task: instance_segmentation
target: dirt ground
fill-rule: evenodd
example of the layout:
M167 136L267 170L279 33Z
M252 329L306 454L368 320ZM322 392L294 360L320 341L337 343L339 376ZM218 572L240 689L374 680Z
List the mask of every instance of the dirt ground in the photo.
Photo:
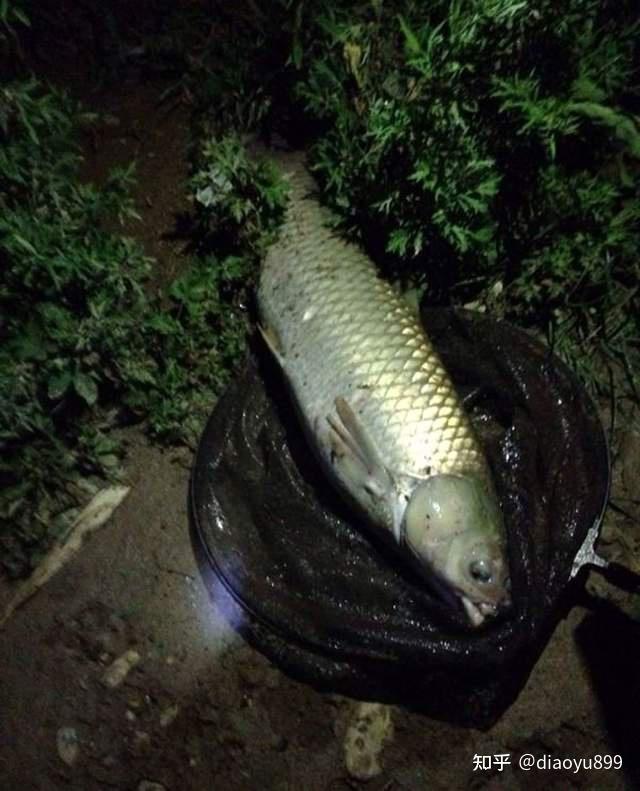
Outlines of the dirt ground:
M640 600L592 575L586 591L557 628L518 699L495 726L486 732L456 728L394 706L371 706L316 690L289 678L244 642L236 630L238 613L229 609L220 591L206 589L196 566L188 528L187 495L192 454L184 449L165 451L149 445L138 430L130 429L127 476L132 491L108 523L89 539L79 554L6 624L0 638L0 788L36 791L112 789L147 791L203 789L344 791L365 786L372 791L421 791L425 789L619 789L640 787L637 735L640 731ZM137 202L144 220L132 230L158 260L160 282L173 276L180 264L180 244L167 238L175 226L175 214L184 210L186 112L156 107L156 89L124 84L98 100L117 119L95 139L87 170L96 173L135 154L139 160ZM639 570L639 518L640 428L638 415L618 404L613 490L604 533L603 553ZM526 753L541 761L622 755L623 769L520 769L517 762ZM118 684L111 674L128 659L132 666ZM510 762L500 771L494 755L508 755ZM6 584L0 591L0 606L12 593ZM487 768L474 768L474 756L483 756Z

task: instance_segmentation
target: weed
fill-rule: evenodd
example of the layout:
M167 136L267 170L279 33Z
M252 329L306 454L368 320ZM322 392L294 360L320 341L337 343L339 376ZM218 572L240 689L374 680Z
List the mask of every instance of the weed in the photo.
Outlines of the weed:
M246 303L260 252L284 202L285 191L268 164L248 159L238 138L204 141L190 185L194 207L194 255L162 298L150 297L145 286L152 265L135 241L105 229L136 216L130 196L133 168L112 171L101 189L80 182L81 150L77 139L80 128L97 120L63 93L46 88L33 78L2 84L0 90L0 560L10 575L26 574L38 561L51 540L65 531L84 500L106 479L118 478L124 449L114 437L113 427L142 419L151 435L162 441L194 445L218 393L243 352L246 332Z
M345 227L368 244L377 243L378 257L391 276L426 291L426 299L479 300L497 313L547 331L558 351L578 369L591 387L608 386L607 366L616 358L631 373L639 368L640 296L638 260L640 198L637 179L640 138L637 122L637 15L631 5L575 0L564 5L560 15L551 3L531 4L513 0L483 0L423 3L400 0L386 4L384 15L375 4L317 3L308 9L300 46L305 54L294 88L319 129L312 147L312 162L331 202L344 218Z

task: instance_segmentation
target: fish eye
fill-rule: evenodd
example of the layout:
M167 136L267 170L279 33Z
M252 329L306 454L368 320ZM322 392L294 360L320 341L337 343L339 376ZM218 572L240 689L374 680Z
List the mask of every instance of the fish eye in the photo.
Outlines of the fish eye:
M492 581L492 570L489 562L484 559L474 559L469 566L469 572L472 578L477 582L486 584Z

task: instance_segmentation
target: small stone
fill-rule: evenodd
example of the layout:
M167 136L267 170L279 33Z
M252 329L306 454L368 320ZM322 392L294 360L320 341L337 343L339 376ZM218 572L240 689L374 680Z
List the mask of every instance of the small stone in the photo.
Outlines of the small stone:
M393 737L393 725L391 717L391 708L387 705L376 703L358 703L348 725L344 743L345 763L349 775L359 780L368 780L379 775L382 771L379 758L385 743Z
M166 708L161 712L160 719L160 726L164 728L168 727L176 718L179 712L180 708L178 704L172 704Z
M127 709L125 713L125 716L128 721L132 722L136 721L137 717L135 713L129 709Z
M143 780L139 784L136 791L166 791L166 787L159 783L153 781Z
M68 726L60 728L57 733L56 739L58 755L63 762L68 766L73 766L78 758L79 752L79 741L77 732L75 728Z
M132 668L136 666L141 660L141 656L137 651L130 649L113 661L105 671L102 678L102 683L109 688L114 689L121 685Z

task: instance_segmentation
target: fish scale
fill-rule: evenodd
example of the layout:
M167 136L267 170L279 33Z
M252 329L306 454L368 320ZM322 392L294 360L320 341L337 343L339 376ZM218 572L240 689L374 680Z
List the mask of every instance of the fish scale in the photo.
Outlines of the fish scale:
M312 198L313 182L296 160L289 160L291 197L279 240L270 248L262 267L258 296L263 322L276 336L287 366L287 373L300 405L310 424L322 430L327 416L335 412L335 398L344 397L369 430L392 472L420 477L436 473L472 473L487 476L485 459L449 376L415 316L393 287L379 277L373 263L357 246L346 242L327 226L332 216Z

